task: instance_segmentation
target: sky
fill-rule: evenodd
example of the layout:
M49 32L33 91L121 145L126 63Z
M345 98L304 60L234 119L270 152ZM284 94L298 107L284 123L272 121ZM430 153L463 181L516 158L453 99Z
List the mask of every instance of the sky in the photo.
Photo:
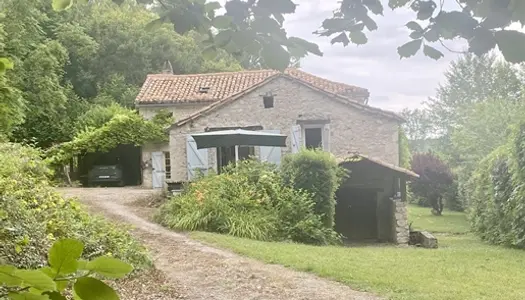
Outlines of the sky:
M296 36L317 43L324 54L322 58L311 54L301 61L302 70L327 79L367 88L370 93L369 105L393 111L399 111L405 108L416 108L421 106L424 101L435 95L435 90L444 79L444 74L450 63L459 56L437 46L446 56L436 62L420 53L413 57L401 60L397 53L397 48L410 40L409 31L405 26L407 22L415 19L414 12L405 9L392 11L385 3L384 16L374 17L379 27L376 31L367 34L369 40L367 44L359 46L352 44L345 47L341 44L330 45L330 38L324 37L319 37L312 33L319 28L323 20L331 16L333 9L337 6L338 0L296 0L297 8L295 14L287 15L284 26L289 36ZM460 43L453 42L446 45L455 50L463 50L464 46ZM454 0L445 0L447 6L452 9L456 8Z

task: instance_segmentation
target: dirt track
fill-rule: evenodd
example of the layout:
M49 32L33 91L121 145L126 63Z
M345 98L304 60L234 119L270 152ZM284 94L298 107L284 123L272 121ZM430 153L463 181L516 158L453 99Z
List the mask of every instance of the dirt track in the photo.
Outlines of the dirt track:
M205 300L216 299L221 300L260 299L313 300L344 299L375 300L380 298L370 294L355 291L344 285L317 277L313 275L296 271L277 265L270 265L248 258L242 257L231 252L214 248L193 240L182 234L173 232L147 220L148 213L147 208L140 208L130 206L133 202L153 196L154 191L135 188L69 188L58 190L67 197L77 197L93 211L100 213L112 220L133 225L135 236L144 242L151 252L156 267L166 279L166 284L177 291L176 295L151 298L144 295L139 299L188 299Z

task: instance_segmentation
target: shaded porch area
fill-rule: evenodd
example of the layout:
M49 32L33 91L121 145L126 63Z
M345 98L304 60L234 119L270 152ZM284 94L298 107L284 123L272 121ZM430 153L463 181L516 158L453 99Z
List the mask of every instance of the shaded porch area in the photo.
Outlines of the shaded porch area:
M408 243L408 227L406 205L406 181L419 176L410 171L361 154L356 154L341 160L339 165L349 171L349 177L342 184L336 194L336 207L335 226L337 231L346 237L347 242L392 242L402 244Z

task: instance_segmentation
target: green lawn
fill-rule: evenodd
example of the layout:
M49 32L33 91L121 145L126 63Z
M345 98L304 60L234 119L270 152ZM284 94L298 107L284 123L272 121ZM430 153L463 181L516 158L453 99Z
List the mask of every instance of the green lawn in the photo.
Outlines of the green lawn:
M274 263L313 273L345 283L356 289L373 292L394 299L521 299L525 299L525 251L514 250L484 244L467 232L469 228L463 214L446 212L440 217L432 216L429 209L410 207L410 217L414 227L437 233L440 248L435 250L406 247L385 246L339 247L320 247L286 243L272 243L255 241L208 233L192 233L193 237L269 263Z
M430 211L432 209L417 206L415 205L410 205L408 210L409 214L409 222L412 222L412 228L420 230L426 230L435 233L454 233L452 234L467 233L469 230L469 226L466 217L464 213L449 211L445 210L442 216L433 216Z

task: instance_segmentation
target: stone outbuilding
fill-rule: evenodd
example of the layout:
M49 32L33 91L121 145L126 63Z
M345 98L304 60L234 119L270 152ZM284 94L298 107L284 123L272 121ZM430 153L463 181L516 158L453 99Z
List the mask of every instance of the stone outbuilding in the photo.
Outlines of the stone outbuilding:
M319 148L332 153L337 157L349 157L359 152L370 159L395 168L399 167L399 128L404 119L394 113L367 105L370 92L363 88L327 80L296 69L288 69L283 72L264 70L206 74L184 75L161 74L148 76L136 100L136 104L141 115L150 119L161 109L172 112L176 122L170 128L169 144L147 145L142 148L143 172L143 183L145 187L162 188L169 184L175 185L190 181L200 172L221 172L221 168L234 160L235 148L198 149L190 134L217 130L238 129L259 130L287 135L287 148L239 146L238 151L239 157L257 156L262 160L279 164L283 155L296 152L301 148ZM386 237L386 229L379 220L390 223L393 215L400 215L398 224L406 224L406 204L397 204L397 198L389 206L390 218L386 220L387 209L381 206L383 202L373 200L377 209L376 228L377 238ZM397 196L389 188L382 191L376 190L375 199ZM373 197L367 192L360 193L360 197ZM389 240L402 241L401 237L393 239L391 234Z

